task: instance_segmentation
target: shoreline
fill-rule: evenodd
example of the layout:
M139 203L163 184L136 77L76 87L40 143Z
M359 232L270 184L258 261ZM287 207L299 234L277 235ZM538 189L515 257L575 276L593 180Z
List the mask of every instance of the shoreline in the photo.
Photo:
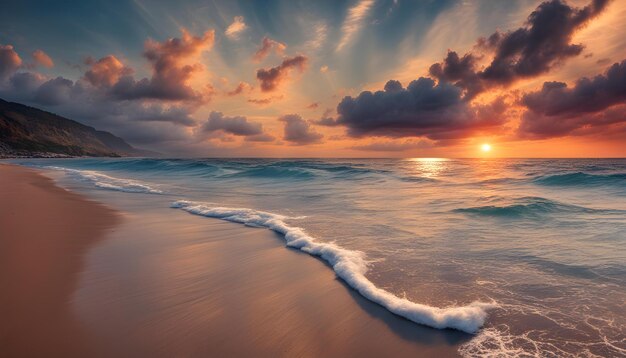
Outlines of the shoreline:
M433 329L418 325L389 312L383 307L364 298L335 276L323 261L293 249L285 249L284 238L266 229L252 228L218 220L202 218L168 208L124 212L125 220L119 222L112 210L60 188L34 170L0 165L0 180L4 181L2 199L11 191L12 201L19 201L25 191L7 190L12 185L23 186L55 196L70 195L72 203L92 205L112 220L103 227L89 224L100 231L89 233L70 255L77 263L63 277L71 282L64 291L67 319L77 316L82 324L72 324L72 342L56 340L66 351L63 356L78 356L87 351L92 356L204 356L208 354L247 356L318 356L375 355L414 356L418 355L459 356L458 347L473 336L454 331ZM71 216L80 210L81 216L94 217L80 207L70 205L57 213ZM33 343L33 339L21 330L14 331L7 325L6 337L24 335L18 341ZM13 212L25 214L21 225L27 227L29 220L43 219L27 215L28 211L21 207ZM25 181L4 174L8 167L32 179ZM28 256L33 247L25 249L22 269L33 261ZM44 197L33 197L29 205L40 206ZM69 253L62 251L53 260L64 261ZM118 209L114 199L104 201ZM71 231L76 224L62 226ZM2 210L9 210L13 205L5 204ZM16 275L7 273L5 280ZM37 316L29 322L36 324Z

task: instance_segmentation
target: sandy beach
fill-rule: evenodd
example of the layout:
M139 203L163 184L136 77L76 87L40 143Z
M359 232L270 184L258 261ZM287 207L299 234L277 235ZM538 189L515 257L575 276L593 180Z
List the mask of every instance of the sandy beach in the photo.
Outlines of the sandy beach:
M383 308L364 299L336 278L334 272L321 261L298 251L285 248L282 237L268 230L196 217L178 210L159 207L144 213L116 211L58 187L50 180L32 170L0 164L0 251L1 331L0 350L10 357L61 356L134 357L277 356L302 357L325 356L456 356L458 347L472 336L460 332L425 328L391 314Z
M85 333L70 306L72 294L77 287L78 275L83 269L83 256L89 248L102 238L107 230L118 221L114 211L54 185L53 181L31 170L19 167L0 164L0 293L0 351L3 357L86 356Z

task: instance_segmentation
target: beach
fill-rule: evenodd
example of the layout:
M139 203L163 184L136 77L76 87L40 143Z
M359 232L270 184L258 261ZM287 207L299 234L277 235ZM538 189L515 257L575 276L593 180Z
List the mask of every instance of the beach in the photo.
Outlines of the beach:
M58 187L49 179L29 169L0 164L0 293L0 351L4 357L65 356L84 356L87 348L85 332L72 310L70 303L78 284L79 275L84 266L84 256L91 246L95 245L118 220L114 211Z
M165 207L139 211L107 206L59 187L51 180L31 169L9 165L0 165L0 256L1 325L0 350L10 357L59 356L67 357L276 356L458 356L458 348L473 336L458 331L432 329L406 320L367 300L344 284L324 262L299 251L285 248L283 237L264 228L253 228L214 219L205 219Z

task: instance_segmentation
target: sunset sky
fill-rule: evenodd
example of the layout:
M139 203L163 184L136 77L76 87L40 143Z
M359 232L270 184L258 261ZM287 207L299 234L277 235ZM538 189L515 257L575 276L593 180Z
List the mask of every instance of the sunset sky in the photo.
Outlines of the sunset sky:
M177 156L374 157L625 157L626 149L626 0L533 1L373 0L345 1L113 1L95 0L54 2L22 0L5 2L0 13L0 98L37 107L119 135L135 146ZM481 150L486 142L492 146L490 151Z

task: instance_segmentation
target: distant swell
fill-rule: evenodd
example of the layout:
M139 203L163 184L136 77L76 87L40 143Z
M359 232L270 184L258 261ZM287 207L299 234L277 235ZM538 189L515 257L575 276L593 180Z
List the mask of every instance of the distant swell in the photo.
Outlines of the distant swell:
M548 175L535 178L533 181L537 184L549 186L589 186L612 185L626 185L626 173L602 174L589 174L581 172L575 172L573 173L560 174L552 175Z
M290 226L284 222L288 217L276 214L244 208L234 208L214 207L201 203L182 200L171 204L171 208L178 208L197 215L221 219L248 225L265 227L284 235L287 246L299 249L311 255L320 257L331 265L336 274L350 286L366 298L384 307L393 313L420 324L440 329L451 328L470 333L476 333L484 323L487 316L487 310L496 306L495 303L474 302L466 306L442 308L438 308L412 302L404 298L400 298L385 290L377 287L365 276L368 268L364 253L345 249L333 243L324 243L318 242L301 228Z
M534 217L541 216L545 214L556 213L589 213L610 212L610 210L593 209L580 206L566 204L551 200L539 197L523 197L515 200L507 205L488 205L455 209L454 212L476 215L499 217L508 217L512 218L521 217Z
M45 169L61 170L82 180L87 181L100 188L125 192L134 193L162 194L162 191L153 187L146 183L134 180L114 177L109 176L96 171L80 170L51 166L46 166Z
M224 175L223 177L230 178L258 178L281 179L313 179L316 175L306 169L298 168L285 168L269 166L264 166L262 167L255 167L247 169L231 174Z

